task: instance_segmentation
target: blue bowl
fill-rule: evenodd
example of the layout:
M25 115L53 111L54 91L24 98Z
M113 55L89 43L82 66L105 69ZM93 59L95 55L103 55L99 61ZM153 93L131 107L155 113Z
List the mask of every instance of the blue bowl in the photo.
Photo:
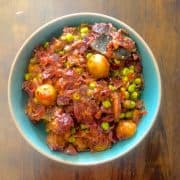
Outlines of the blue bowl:
M57 161L62 163L74 165L81 165L85 166L90 165L95 165L110 161L122 156L137 146L144 138L148 133L152 127L154 123L160 106L161 94L161 82L160 75L157 63L150 49L143 39L137 34L134 30L124 23L112 17L107 16L102 14L92 13L78 13L61 17L51 21L41 27L32 34L24 43L18 52L12 65L9 78L8 85L8 98L10 110L16 125L22 135L26 140L29 144L42 154L49 158ZM127 140L122 141L112 146L112 148L102 152L91 153L87 152L82 152L74 156L66 155L62 153L51 151L46 144L46 135L43 129L42 125L34 126L28 119L24 111L27 98L26 94L21 90L24 74L28 65L28 61L35 46L47 40L49 40L54 36L58 36L60 33L60 29L63 29L64 26L71 26L78 25L82 23L94 23L96 22L110 22L118 28L123 28L127 29L131 36L137 44L139 50L142 57L143 69L143 73L145 81L145 87L142 96L143 101L144 99L145 106L148 113L142 119L138 126L137 133L131 138Z

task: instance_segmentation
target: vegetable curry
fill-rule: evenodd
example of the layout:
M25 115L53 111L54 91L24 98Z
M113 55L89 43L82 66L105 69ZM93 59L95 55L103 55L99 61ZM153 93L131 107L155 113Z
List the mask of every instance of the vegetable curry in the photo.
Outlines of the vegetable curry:
M45 123L45 130L47 133L47 143L50 149L73 155L82 151L89 151L93 152L106 150L119 141L130 138L136 133L138 124L141 118L146 112L143 105L143 101L140 98L144 83L143 79L141 58L135 43L130 37L127 31L123 29L118 29L109 23L97 23L93 24L82 24L76 27L65 27L59 37L54 38L35 48L31 58L24 78L23 89L28 95L28 99L25 111L31 122L35 124L41 122Z

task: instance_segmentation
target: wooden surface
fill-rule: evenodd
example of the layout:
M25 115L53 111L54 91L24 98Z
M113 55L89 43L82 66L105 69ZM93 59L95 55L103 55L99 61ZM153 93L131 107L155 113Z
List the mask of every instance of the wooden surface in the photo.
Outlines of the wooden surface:
M180 106L180 60L178 55L180 55L180 40L179 36L180 24L180 0L95 0L75 0L77 1L64 0L0 0L0 91L1 89L0 98L0 180L59 180L74 180L107 180L111 179L115 180L119 179L130 180L128 179L149 180L171 180L180 179L180 120L179 116ZM93 167L76 167L60 164L44 157L29 146L20 135L11 119L7 102L7 81L11 64L17 51L27 37L38 27L52 19L70 13L79 12L82 11L89 11L102 13L113 16L125 22L134 28L147 42L151 48L158 62L162 78L163 88L162 103L158 119L150 133L140 145L124 157L109 163Z

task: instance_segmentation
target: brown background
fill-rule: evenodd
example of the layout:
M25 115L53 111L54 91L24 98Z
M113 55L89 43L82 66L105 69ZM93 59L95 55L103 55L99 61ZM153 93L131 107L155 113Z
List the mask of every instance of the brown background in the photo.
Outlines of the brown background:
M75 179L86 180L90 179L94 180L119 179L130 180L128 179L159 180L180 179L180 136L179 138L180 124L179 112L180 110L180 62L179 56L180 40L179 36L180 24L177 17L180 17L180 0L82 0L41 0L0 0L0 91L1 89L0 98L0 180L38 180ZM92 167L76 167L60 164L44 157L29 146L20 135L14 125L9 112L7 102L7 81L11 64L17 51L27 37L38 27L52 19L66 14L81 11L90 11L102 13L113 16L125 22L134 28L147 42L153 51L158 62L161 72L163 87L162 104L158 119L150 133L140 145L124 157L115 161L98 166Z

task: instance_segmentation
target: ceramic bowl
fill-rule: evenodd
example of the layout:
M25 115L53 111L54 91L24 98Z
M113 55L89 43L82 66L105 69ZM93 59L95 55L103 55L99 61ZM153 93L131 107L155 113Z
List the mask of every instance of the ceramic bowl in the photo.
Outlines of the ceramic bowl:
M77 13L60 17L49 22L42 26L38 29L27 39L19 50L13 62L10 72L9 80L8 85L8 97L10 110L14 121L17 127L21 134L30 145L39 152L45 156L49 158L65 164L78 165L88 166L89 165L95 165L110 161L123 156L128 152L136 147L144 138L148 133L152 127L154 123L160 106L161 94L161 82L160 75L157 63L154 56L152 52L148 46L139 34L125 23L119 20L112 17L101 14L93 13ZM47 40L49 40L54 36L60 35L60 31L66 26L74 26L78 25L82 23L94 23L103 22L112 23L115 27L119 28L123 28L127 29L130 35L136 43L142 58L144 81L145 79L145 85L144 90L141 97L143 100L148 114L144 116L140 122L137 129L137 133L131 138L127 140L121 141L111 147L113 148L100 152L93 153L87 152L82 152L74 156L67 155L62 153L58 152L51 151L48 147L46 143L46 135L43 129L42 125L34 126L28 119L25 113L25 107L27 96L22 90L22 85L24 74L25 74L29 59L35 46L40 44Z

